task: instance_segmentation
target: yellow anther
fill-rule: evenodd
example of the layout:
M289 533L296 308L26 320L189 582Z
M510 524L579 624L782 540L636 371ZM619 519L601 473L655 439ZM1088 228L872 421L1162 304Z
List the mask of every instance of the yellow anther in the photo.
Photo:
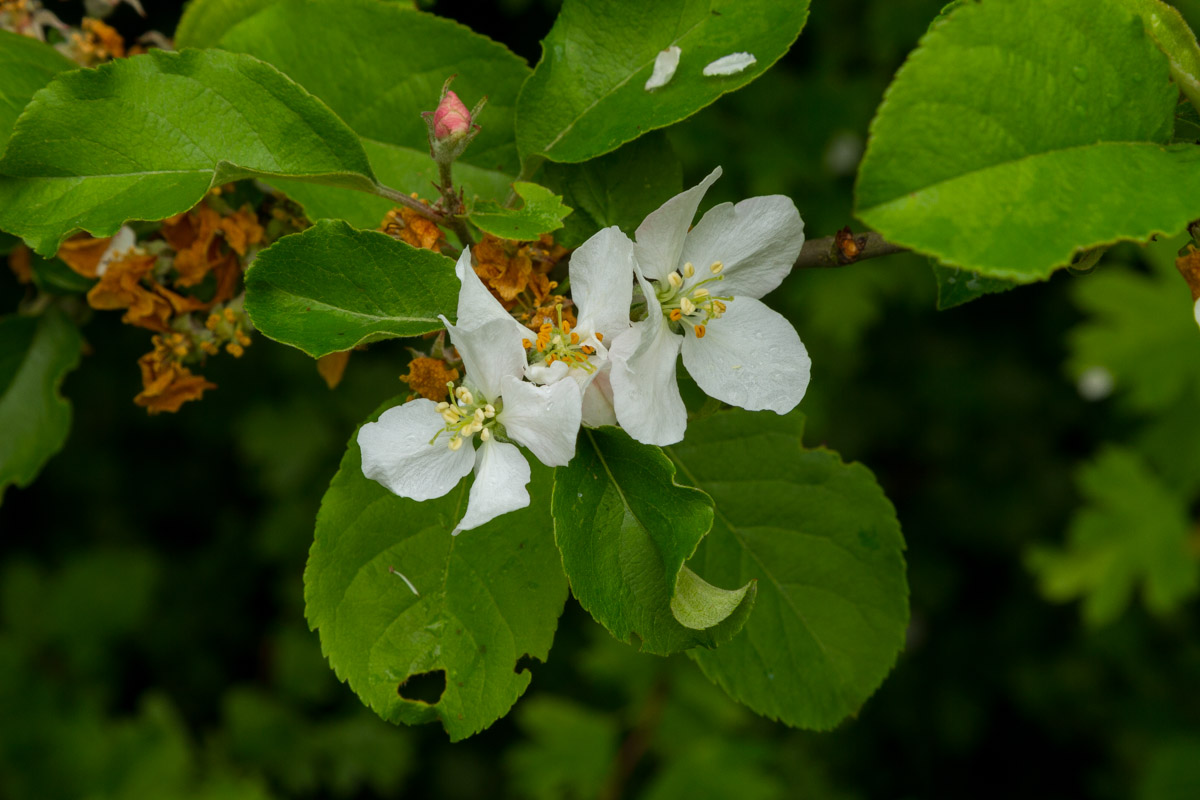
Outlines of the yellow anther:
M532 347L532 341L526 338L522 338L522 345L524 349L528 349Z
M695 275L695 268L693 262L685 262L683 269L683 276L689 278Z
M477 408L473 416L475 420L480 422L487 417L483 408Z
M679 273L672 271L667 278L668 282L672 288L678 290L682 285L683 281Z
M690 315L695 312L696 308L695 305L686 297L680 298L680 309L684 315Z
M460 449L463 445L463 440L460 436L455 436L449 441L448 446L451 451L456 451Z
M236 358L240 358L244 351L242 346L233 342L231 342L226 345L226 351Z
M454 390L454 394L457 398L461 399L463 395L466 390L462 385Z
M452 406L441 412L442 417L449 425L454 425L460 423L461 417L457 409Z
M448 409L450 406L448 402L442 401L435 406L435 410L440 413Z
M595 332L595 336L597 340L598 341L602 343L604 338L602 333L598 332Z
M236 315L233 310L229 308L225 308L223 314L226 321L232 323L236 321Z
M252 341L249 336L242 331L238 329L235 333L235 337L239 343L245 346L249 346Z
M679 321L682 316L682 311L679 309L672 309L669 314L669 318L673 321Z
M490 429L484 428L480 433L480 437L481 441L487 442L492 438L492 434Z
M713 302L713 307L716 312L718 316L724 313L727 309L726 305L718 300Z
M579 344L580 338L577 332L570 332L570 344L575 345Z
M206 321L205 325L208 330L214 330L220 322L220 317L216 314L210 314Z
M595 352L594 348L585 345L581 347L582 352L588 355L594 354Z
M496 412L494 406L491 404L486 404L483 408L485 418L491 418L495 417Z
M694 326L694 330L695 334L698 339L704 337L706 333L706 326L702 324L698 324Z
M692 294L693 299L698 299L708 297L710 293L706 288L701 287L694 290Z
M710 265L710 270L714 275L718 274L722 271L724 267L723 262L719 261L715 261Z
M570 334L571 330L571 326L569 321L564 320L561 326L564 334Z
M176 356L183 357L187 355L189 351L188 346L180 344L174 347L173 351Z

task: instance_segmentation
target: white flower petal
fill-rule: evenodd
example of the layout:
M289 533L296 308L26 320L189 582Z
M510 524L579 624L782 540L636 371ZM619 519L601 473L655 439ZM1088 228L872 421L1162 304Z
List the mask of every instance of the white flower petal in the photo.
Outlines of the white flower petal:
M519 325L505 310L501 304L491 293L476 273L472 265L472 256L469 248L465 248L455 266L455 272L461 283L457 309L457 324L461 327L476 327L496 319L507 319Z
M137 235L130 226L122 226L111 239L108 245L97 264L96 271L97 276L103 276L110 264L136 247Z
M614 341L610 349L611 369L610 379L613 393L614 411L621 426L635 439L647 444L668 445L682 440L686 427L686 410L678 389L676 378L676 363L683 337L672 333L657 309L650 317L637 323Z
M564 361L556 361L548 365L540 362L527 366L526 377L536 385L547 385L555 383L563 379L570 373L570 369Z
M702 71L703 76L719 76L732 75L742 71L756 63L755 55L745 52L738 52L720 58L706 65Z
M666 280L667 275L679 266L685 238L691 225L697 209L706 191L721 175L721 168L717 167L700 184L677 195L649 214L636 231L635 258L646 277L659 281Z
M548 466L566 466L574 455L577 435L581 420L582 399L579 386L574 380L564 380L548 386L539 386L507 376L503 383L503 409L497 417L509 437L526 447L541 461Z
M671 46L657 53L651 77L646 82L644 87L646 91L652 91L665 85L672 79L680 61L681 51L678 46Z
M1198 299L1194 308L1194 313L1197 324L1200 325L1200 299Z
M474 457L472 448L465 446L456 451L449 450L447 435L442 435L431 446L430 439L444 427L444 421L431 400L419 399L384 411L377 422L365 424L358 432L357 440L362 452L362 468L365 476L382 484L395 494L421 501L443 496L471 471Z
M441 317L450 335L451 340L463 361L465 371L464 382L472 388L481 392L489 400L494 400L500 396L502 389L502 379L506 376L520 377L524 374L527 364L526 352L521 343L522 333L504 320L495 319L476 327L452 325L445 317Z
M584 390L582 408L582 423L589 427L598 427L608 425L618 425L613 403L613 391L611 383L609 370L605 369L596 373L591 381Z
M526 488L532 476L528 462L515 445L490 440L481 444L475 456L475 479L469 494L468 505L464 516L452 534L478 527L505 513L529 506L530 498Z
M709 269L714 261L723 262L722 283L707 285L713 295L760 298L778 286L792 268L805 240L804 224L792 200L786 196L775 195L751 198L735 204L725 203L710 209L686 237L682 257L684 262L692 262L697 270L690 283L713 277Z
M572 297L579 311L577 329L583 337L598 331L610 340L630 326L629 314L633 287L634 244L617 226L600 230L572 253L569 272Z
M696 383L711 397L750 410L771 410L782 415L794 408L804 396L809 381L811 361L796 331L788 320L756 299L739 297L727 302L727 311L721 318L710 320L704 337L699 339L690 333L685 336L682 349L684 364Z

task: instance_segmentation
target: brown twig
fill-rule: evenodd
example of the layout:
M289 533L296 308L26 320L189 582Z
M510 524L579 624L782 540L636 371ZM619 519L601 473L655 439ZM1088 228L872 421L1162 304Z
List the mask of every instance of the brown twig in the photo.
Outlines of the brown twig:
M806 241L792 269L829 268L842 267L859 261L908 251L904 248L887 242L878 233L853 234L848 227L839 231L837 235Z

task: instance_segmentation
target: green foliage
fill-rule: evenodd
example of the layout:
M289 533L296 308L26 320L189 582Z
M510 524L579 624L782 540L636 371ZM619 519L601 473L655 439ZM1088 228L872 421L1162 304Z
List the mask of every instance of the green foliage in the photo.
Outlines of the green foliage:
M281 0L189 0L173 37L178 48L203 48L216 47L225 33L242 21Z
M698 646L713 647L727 641L741 629L754 606L755 586L752 580L725 584L742 588L727 590L708 584L684 565L713 524L712 500L702 492L675 484L675 468L658 447L640 444L619 428L582 429L573 461L556 471L553 504L555 536L574 597L621 642L634 642L645 652L664 655Z
M111 236L127 219L161 219L194 206L211 186L246 177L287 175L369 191L377 185L357 138L327 107L268 65L245 56L216 51L154 52L108 64L96 69L62 73L30 103L20 120L0 165L0 226L23 237L39 254L50 256L69 233L81 229L98 236Z
M1138 584L1148 611L1159 615L1171 612L1195 593L1200 582L1200 558L1185 504L1161 482L1134 451L1111 447L1078 472L1079 489L1089 503L1076 514L1067 533L1066 549L1035 547L1028 554L1027 565L1038 576L1042 593L1056 603L1082 598L1084 619L1092 627L1113 623L1125 611Z
M0 30L0 154L4 151L16 120L33 95L50 81L57 73L75 68L74 64L48 45L31 38Z
M419 114L435 109L443 81L455 74L454 90L470 105L485 94L489 101L479 120L481 131L455 167L456 186L463 186L469 198L474 195L490 200L503 200L518 166L513 129L513 116L518 90L530 71L523 61L500 45L452 21L379 0L282 0L230 29L220 40L223 48L253 55L273 65L323 101L361 137L373 167L383 183L425 193L439 175L430 157L426 127ZM392 203L342 190L287 184L286 191L305 207L311 217L340 217L360 227L376 227Z
M692 562L700 576L719 584L734 585L753 580L758 582L757 606L741 635L714 650L689 650L706 675L734 697L758 713L800 727L827 730L858 709L890 670L903 643L908 621L908 591L902 554L904 545L893 508L865 466L843 464L835 452L801 447L803 416L798 413L765 424L768 415L737 411L718 414L690 425L688 439L668 450L685 480L710 494L717 505L712 533L701 543Z
M643 796L644 800L723 800L734 796L743 800L777 800L787 796L778 781L764 774L760 766L746 758L746 753L724 742L708 740L691 752L673 761L659 774Z
M1182 739L1163 746L1155 753L1138 787L1136 800L1189 800L1200 794L1200 739Z
M985 277L979 273L934 264L932 268L937 285L937 310L945 310L962 305L985 295L1003 292L1014 288L1017 284L1010 280Z
M1109 372L1130 406L1145 412L1162 412L1200 388L1200 345L1189 292L1174 267L1171 256L1179 244L1160 246L1161 255L1156 259L1150 276L1115 264L1071 285L1074 303L1089 314L1089 320L1072 330L1068 338L1071 352L1067 369L1077 377L1090 368L1101 367Z
M505 761L513 785L523 796L536 800L555 800L566 797L582 800L597 797L611 768L618 749L618 730L613 719L570 700L551 696L537 696L522 704L515 713L517 725L529 740L514 747L506 754Z
M563 219L572 213L572 209L563 204L562 197L539 185L526 182L515 182L512 189L523 202L521 208L509 208L493 202L479 203L469 215L470 221L485 232L510 240L525 241L537 239L541 233L548 233L563 227Z
M1128 0L1129 4L1139 12L1148 34L1168 58L1170 65L1172 78L1193 105L1200 101L1200 47L1193 32L1178 10L1161 0Z
M63 446L70 428L71 406L58 392L66 375L79 361L82 343L78 329L58 311L51 311L38 317L0 316L0 430L6 431L0 439L0 501L8 485L29 486L48 459Z
M1200 175L1200 150L1192 146L1160 147L1170 138L1178 90L1170 81L1167 62L1121 0L1015 0L1008 2L963 4L934 25L896 78L871 127L872 137L858 175L858 216L894 242L934 256L946 264L1020 282L1043 279L1078 251L1124 239L1144 240L1156 233L1177 233L1200 212L1192 194L1170 188L1186 186Z
M440 499L420 502L398 497L362 474L360 449L353 439L323 500L305 578L306 615L312 628L319 630L323 650L337 674L383 719L411 724L440 720L453 741L475 734L505 714L530 683L531 673L520 661L526 656L545 661L568 589L552 539L549 509L550 472L534 464L530 506L455 537L450 532L461 515L467 496L467 482ZM405 698L405 683L413 676L422 676L435 690L423 699Z
M268 337L300 349L314 357L346 350L363 343L403 336L415 336L441 328L439 314L453 314L459 288L452 260L431 251L418 249L376 231L357 231L342 221L324 220L304 232L286 236L260 254L246 276L246 308L256 327Z
M635 140L608 154L579 164L546 164L542 179L553 190L563 195L563 201L574 210L565 220L565 227L556 234L557 241L565 246L577 246L602 228L617 225L630 236L646 216L682 190L682 167L666 136L658 131Z
M737 2L699 2L689 0L634 4L611 0L567 0L543 44L543 57L522 90L517 109L517 142L523 158L539 155L558 162L582 162L611 151L645 133L683 120L727 92L739 89L764 72L787 51L802 30L808 14L808 0L784 3L767 0L741 0ZM644 89L658 52L675 45L683 52L673 81L650 93ZM742 51L753 54L758 62L734 76L702 77L703 66L721 57Z

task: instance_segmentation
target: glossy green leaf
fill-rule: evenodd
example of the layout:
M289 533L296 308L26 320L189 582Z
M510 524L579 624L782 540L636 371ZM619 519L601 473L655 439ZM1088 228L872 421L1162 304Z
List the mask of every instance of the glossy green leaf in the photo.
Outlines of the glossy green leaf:
M314 357L350 349L356 345L396 337L415 336L442 328L438 314L453 315L459 287L452 260L433 251L418 249L376 231L358 231L342 221L324 220L303 232L284 237L259 254L246 274L246 309L257 329L268 337L300 349Z
M1153 272L1150 276L1115 263L1072 285L1073 301L1090 316L1067 335L1071 353L1066 366L1075 378L1096 367L1109 372L1115 387L1135 409L1159 413L1200 390L1200 346L1190 293L1174 267L1172 255L1178 245L1164 244L1151 246Z
M153 52L112 62L96 69L62 73L34 98L20 118L0 166L0 227L22 236L39 254L52 255L66 236L79 228L99 237L112 235L127 219L161 219L194 206L211 186L247 177L286 175L368 191L377 185L357 137L320 102L270 66L246 56L217 51Z
M1170 139L1178 91L1170 79L1168 63L1124 0L1009 0L1002 2L964 3L934 25L897 75L872 125L870 142L860 168L857 195L858 216L891 241L938 258L947 265L977 271L986 276L1024 282L1043 279L1079 251L1123 239L1144 240L1157 233L1177 233L1200 214L1200 199L1186 188L1200 180L1200 148L1193 145L1161 146Z
M728 590L707 583L684 565L713 524L712 500L702 492L676 484L675 469L659 448L638 443L617 427L580 431L575 457L568 466L556 471L553 501L555 536L574 597L620 641L638 644L643 651L663 655L698 646L713 647L727 641L742 628L753 607L756 590L753 578L722 583L741 588Z
M52 46L31 38L0 29L0 154L4 151L16 120L35 93L44 86L59 72L74 69L78 66L60 54Z
M565 698L542 694L531 698L515 711L516 723L527 738L505 752L505 762L512 786L520 796L534 800L558 800L565 797L584 799L598 797L613 766L618 748L618 724L614 717L578 704Z
M1161 0L1126 0L1132 8L1140 13L1147 32L1169 60L1172 78L1193 104L1200 102L1200 49L1196 37L1179 11Z
M306 615L311 627L319 631L323 651L337 674L379 715L390 722L414 724L440 720L453 741L475 734L504 715L528 686L532 674L517 662L527 655L545 662L568 589L552 538L549 505L551 473L532 461L531 506L500 517L483 526L452 537L451 530L462 515L467 500L469 479L441 499L419 502L398 497L362 474L360 450L354 437L323 501L305 576ZM420 675L435 689L425 701L408 699L399 690L410 677ZM444 690L435 698L438 682L444 681Z
M432 197L438 171L429 156L427 129L420 113L435 109L444 79L456 74L453 88L470 107L485 94L489 100L478 121L482 129L455 167L455 179L470 199L503 200L518 166L513 129L513 116L518 90L530 72L526 64L505 47L453 21L411 9L407 4L364 0L282 0L232 28L221 38L221 48L248 53L272 64L322 100L361 137L380 178L391 187ZM391 204L372 198L362 199L342 190L309 186L294 193L312 217L342 217L362 227L376 227Z
M32 482L46 461L65 444L71 421L71 406L59 393L63 379L78 363L83 341L76 327L60 313L52 311L38 317L0 316L0 431L4 432L0 439L0 500L7 485L26 486Z
M945 310L962 305L985 295L1003 292L1013 288L1018 284L1010 280L986 277L974 272L933 264L932 268L937 286L937 310Z
M178 48L207 48L216 47L225 33L239 23L281 0L189 0L175 32L175 43Z
M699 576L720 585L758 581L757 607L740 635L717 649L688 651L707 676L732 696L758 713L800 728L828 729L858 710L891 669L905 640L908 612L903 543L895 512L868 469L859 464L844 464L835 452L801 447L803 416L732 411L690 423L686 441L668 449L683 479L710 494L717 505L714 526L691 562Z
M800 33L808 16L808 0L781 3L772 0L667 0L651 3L630 3L619 0L566 0L552 30L543 42L543 56L522 91L517 108L517 140L523 159L536 154L557 162L582 162L608 152L648 132L677 122L755 79L785 54ZM672 81L649 93L644 87L659 52L673 45L681 49L681 59ZM740 73L726 76L702 76L702 69L711 62L735 52L750 52L758 61Z
M556 240L565 246L576 247L602 228L617 225L631 236L646 216L682 190L682 166L665 134L653 132L623 146L614 152L580 164L547 164L540 179L550 188L563 196L563 202L574 210L565 220L565 227L556 234Z
M563 227L563 219L572 213L572 209L562 203L562 198L550 190L536 184L525 182L513 183L513 189L523 202L520 208L507 208L497 203L487 202L478 204L469 216L470 221L482 230L505 239L527 241L537 239L541 233L548 233Z
M1037 575L1044 596L1059 603L1082 598L1084 620L1096 627L1116 621L1128 606L1136 586L1141 586L1145 606L1155 614L1168 613L1200 588L1200 558L1191 547L1192 528L1186 502L1165 488L1137 453L1113 447L1102 452L1095 461L1082 467L1078 475L1079 487L1088 504L1072 519L1065 548L1036 547L1028 554L1027 565Z

